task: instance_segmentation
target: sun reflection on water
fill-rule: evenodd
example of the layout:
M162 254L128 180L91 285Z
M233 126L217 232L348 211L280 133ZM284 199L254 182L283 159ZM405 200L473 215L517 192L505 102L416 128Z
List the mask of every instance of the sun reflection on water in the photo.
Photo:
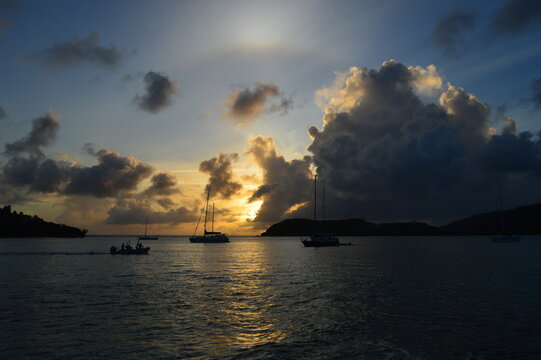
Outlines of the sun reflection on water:
M229 281L224 282L221 305L216 308L219 324L227 330L212 340L215 346L223 347L248 348L272 342L281 342L288 334L287 329L280 328L278 320L272 316L272 309L278 290L273 287L270 281L269 259L266 253L269 246L262 242L247 242L234 248L229 246L231 252L227 253L227 257L224 270L227 272Z

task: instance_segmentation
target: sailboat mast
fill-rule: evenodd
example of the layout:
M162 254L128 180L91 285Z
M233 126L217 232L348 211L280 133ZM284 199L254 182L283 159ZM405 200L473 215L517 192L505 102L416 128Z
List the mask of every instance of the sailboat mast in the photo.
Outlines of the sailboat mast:
M500 212L501 226L501 230L502 236L504 233L504 223L503 206L503 200L502 189L500 186L499 190L500 204Z
M206 224L207 224L208 211L208 207L210 192L210 186L209 184L207 195L205 210L204 228L204 232L205 236L207 232Z
M213 202L212 213L212 219L211 232L214 232L214 212L215 206L214 208L214 204Z
M325 232L325 223L326 219L325 210L325 186L323 186L323 193L322 210L322 227L321 225L322 230L320 231Z
M317 233L317 173L314 177L314 233Z
M145 230L144 235L146 238L147 234L147 229L148 221L148 217L147 215L145 222Z

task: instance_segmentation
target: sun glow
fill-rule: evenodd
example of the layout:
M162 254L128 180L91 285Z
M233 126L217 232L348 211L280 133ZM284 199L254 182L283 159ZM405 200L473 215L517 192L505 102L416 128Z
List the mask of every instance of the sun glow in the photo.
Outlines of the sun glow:
M251 203L246 204L246 218L251 221L253 221L257 215L258 211L263 203L262 199Z

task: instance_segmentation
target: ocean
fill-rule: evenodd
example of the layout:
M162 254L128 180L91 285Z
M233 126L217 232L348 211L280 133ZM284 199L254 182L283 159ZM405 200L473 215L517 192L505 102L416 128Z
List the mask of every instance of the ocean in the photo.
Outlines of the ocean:
M520 243L492 243L489 237L356 237L341 239L354 245L331 248L303 248L299 238L232 237L227 244L191 244L186 237L166 237L144 243L151 247L149 255L109 255L109 248L135 237L89 237L82 239L0 239L0 359L404 359L541 359L541 237L524 237Z

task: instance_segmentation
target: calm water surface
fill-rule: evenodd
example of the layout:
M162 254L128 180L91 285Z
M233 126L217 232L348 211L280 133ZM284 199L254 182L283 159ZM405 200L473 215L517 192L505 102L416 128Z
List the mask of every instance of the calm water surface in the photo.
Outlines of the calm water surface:
M166 237L147 242L152 248L148 256L114 256L108 254L109 246L134 238L107 237L89 237L85 239L0 239L0 359L184 359L188 358L285 359L541 359L541 237L526 237L517 244L496 244L483 237L441 238L390 237L386 238L349 238L355 246L332 248L303 248L298 238L232 238L230 244L192 244L184 237Z

